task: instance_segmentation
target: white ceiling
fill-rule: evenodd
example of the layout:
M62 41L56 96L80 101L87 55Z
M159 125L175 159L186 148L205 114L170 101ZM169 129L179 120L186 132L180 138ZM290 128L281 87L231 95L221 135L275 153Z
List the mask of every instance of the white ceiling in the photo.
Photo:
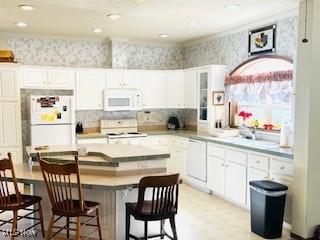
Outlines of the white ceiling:
M299 0L222 0L23 0L0 0L0 32L13 32L33 34L58 35L77 37L96 37L101 38L114 37L145 41L183 42L204 37L236 27L269 17L298 7ZM19 4L29 4L35 6L35 10L30 12L24 11L17 7ZM121 18L117 20L111 20L105 16L110 13L117 13L121 15ZM224 8L225 4L237 3L241 5L238 8L230 10ZM20 21L28 22L28 26L24 28L18 28L14 23ZM165 33L170 35L165 39L159 39L158 34ZM102 32L98 34L91 31L92 28L101 28ZM198 22L197 26L189 26L188 22Z

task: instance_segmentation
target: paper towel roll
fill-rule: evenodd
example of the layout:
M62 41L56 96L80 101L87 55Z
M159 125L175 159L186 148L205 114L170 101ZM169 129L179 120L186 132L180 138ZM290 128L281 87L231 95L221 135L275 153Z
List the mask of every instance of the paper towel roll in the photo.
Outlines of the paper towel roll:
M280 147L290 147L290 136L291 132L290 125L288 123L284 123L281 128L280 135Z

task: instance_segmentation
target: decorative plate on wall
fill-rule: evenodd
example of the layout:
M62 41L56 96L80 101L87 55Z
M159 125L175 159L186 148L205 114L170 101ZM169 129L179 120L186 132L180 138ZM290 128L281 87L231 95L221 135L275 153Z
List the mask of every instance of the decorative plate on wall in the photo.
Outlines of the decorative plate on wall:
M269 26L249 31L249 36L248 55L250 56L260 54L271 53L275 53L276 51L276 24Z

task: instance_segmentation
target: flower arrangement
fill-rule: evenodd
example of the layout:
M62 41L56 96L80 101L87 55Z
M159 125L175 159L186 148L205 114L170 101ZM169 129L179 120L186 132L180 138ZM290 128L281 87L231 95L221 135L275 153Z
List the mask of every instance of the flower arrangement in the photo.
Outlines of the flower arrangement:
M242 116L243 121L244 121L252 116L252 113L247 112L243 111L242 111L238 114L241 118Z

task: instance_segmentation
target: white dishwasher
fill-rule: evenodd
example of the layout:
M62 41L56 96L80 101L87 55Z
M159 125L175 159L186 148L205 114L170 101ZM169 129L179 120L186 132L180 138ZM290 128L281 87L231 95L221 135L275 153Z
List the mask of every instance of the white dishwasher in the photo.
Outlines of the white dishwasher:
M186 159L187 157L187 175L200 181L205 183L207 180L207 146L206 142L189 139L188 141L187 154Z

